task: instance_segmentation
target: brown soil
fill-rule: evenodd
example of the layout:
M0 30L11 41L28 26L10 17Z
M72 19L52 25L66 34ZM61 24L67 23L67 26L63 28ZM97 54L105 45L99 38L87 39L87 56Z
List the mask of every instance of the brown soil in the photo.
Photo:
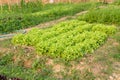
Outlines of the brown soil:
M0 47L0 52L5 53L5 52L9 52L11 50L8 48L4 48Z
M46 63L46 65L53 65L54 63L52 59L48 59Z
M54 73L58 73L59 72L64 71L64 66L59 64L57 64L53 66L53 69Z
M27 68L31 68L32 64L32 61L31 60L27 60L24 62L24 66Z

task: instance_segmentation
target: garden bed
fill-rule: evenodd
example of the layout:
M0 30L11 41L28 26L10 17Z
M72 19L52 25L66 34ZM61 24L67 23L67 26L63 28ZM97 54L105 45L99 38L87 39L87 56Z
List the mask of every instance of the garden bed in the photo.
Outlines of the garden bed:
M115 26L109 26L101 24L90 24L83 21L73 20L70 21L62 22L58 24L57 24L51 28L45 29L41 29L35 28L37 29L32 29L31 31L24 35L25 34L19 34L12 39L14 40L12 40L14 44L25 45L30 46L34 46L39 54L42 55L46 55L51 57L62 58L66 60L72 60L82 56L87 53L91 53L92 52L96 49L106 41L107 37L115 33L116 31L116 30Z

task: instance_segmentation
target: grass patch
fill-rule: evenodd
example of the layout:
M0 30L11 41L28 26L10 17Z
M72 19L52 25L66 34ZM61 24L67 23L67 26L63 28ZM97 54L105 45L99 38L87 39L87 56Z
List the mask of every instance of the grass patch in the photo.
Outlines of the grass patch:
M82 79L87 80L89 79L90 80L94 80L95 78L95 77L92 72L91 72L87 70L85 70L82 74L81 72L76 70L72 70L71 73L71 75L69 75L63 74L65 80L71 79L71 80L75 79L76 80L82 80L80 79L84 80Z
M1 70L0 69L0 74L7 76L9 78L16 77L21 79L30 80L41 80L46 79L47 80L51 79L53 80L56 79L51 76L49 75L51 75L51 71L47 71L47 69L44 70L40 73L35 72L32 70L17 66L11 65L12 66L8 65L10 66L0 66Z
M11 44L11 39L7 39L9 40L1 41L0 42L0 47L5 48L9 47L13 44Z
M120 53L116 53L118 54L114 54L113 57L114 58L118 60L120 60Z

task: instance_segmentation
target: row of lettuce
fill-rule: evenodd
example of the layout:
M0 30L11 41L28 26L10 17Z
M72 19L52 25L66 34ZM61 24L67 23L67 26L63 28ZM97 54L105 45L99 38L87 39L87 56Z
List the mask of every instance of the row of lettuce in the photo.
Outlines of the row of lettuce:
M68 15L72 15L78 12L83 11L89 9L91 8L89 7L93 4L89 3L82 3L74 4L70 3L72 4L68 3L70 4L65 3L67 4L63 3L65 4L60 3L62 4L54 4L44 5L42 8L42 9L35 11L32 9L36 9L35 7L31 8L31 11L28 11L28 13L24 12L26 13L21 12L17 11L19 12L14 11L10 11L6 13L5 14L5 10L4 13L0 15L0 33L5 33L12 32L16 30L27 28L41 23L52 20L57 19L64 16ZM96 2L95 4L97 4Z
M115 26L111 26L100 24L91 24L83 21L75 20L70 20L72 21L67 21L60 23L56 25L51 28L45 29L33 29L29 32L26 34L19 34L12 39L12 42L17 45L24 45L31 46L35 47L36 51L41 55L45 55L49 56L53 58L61 58L67 60L73 60L82 56L86 54L86 53L90 53L97 49L101 45L106 41L107 37L115 33L116 32L116 28Z

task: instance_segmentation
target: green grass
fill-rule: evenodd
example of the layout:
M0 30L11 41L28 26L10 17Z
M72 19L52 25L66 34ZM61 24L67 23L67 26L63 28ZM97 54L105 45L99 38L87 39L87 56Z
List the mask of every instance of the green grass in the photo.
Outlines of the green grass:
M118 54L114 54L113 57L119 61L120 59L120 53L116 53Z
M112 55L117 60L120 61L120 32L117 33L116 35L113 36L114 39L116 39L117 42L118 42L119 45L117 46L117 49L119 52L116 52L115 54ZM120 31L120 30L119 30Z
M0 47L6 47L4 48L8 47L12 47L11 46L10 42L11 44L11 38L10 40L5 40L4 44L1 40L0 43Z
M35 72L32 70L17 66L10 65L8 66L0 66L1 70L0 69L0 74L1 72L3 76L4 75L8 77L9 78L15 77L20 78L26 80L44 80L42 79L47 80L53 79L51 80L57 80L51 76L49 75L51 75L51 71L47 70L49 69L43 70L43 71L39 73Z

